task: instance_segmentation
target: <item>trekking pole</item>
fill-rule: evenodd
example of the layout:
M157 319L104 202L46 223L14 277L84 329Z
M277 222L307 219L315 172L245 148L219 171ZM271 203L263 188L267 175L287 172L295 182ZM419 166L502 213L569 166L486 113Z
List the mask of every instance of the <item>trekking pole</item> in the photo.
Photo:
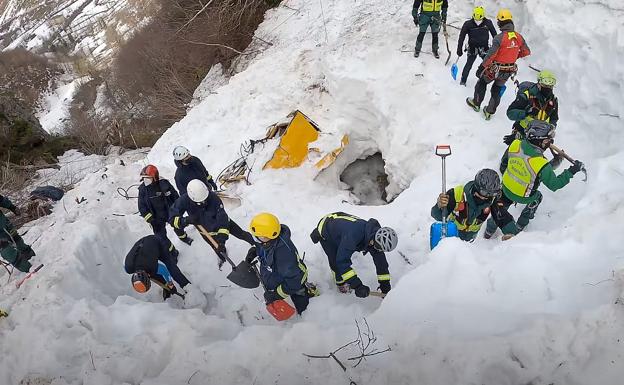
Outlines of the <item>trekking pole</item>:
M163 284L159 281L151 277L150 276L150 280L153 282L154 282L164 290L168 292L172 292L170 288L167 285ZM185 298L186 297L182 294L176 291L176 292L171 293L177 295L180 297L184 300Z
M232 260L229 257L226 252L219 254L218 249L218 244L216 241L201 224L196 225L196 227L203 236L207 238L212 245L216 253L225 259L232 267L232 269L236 269L236 266Z
M442 193L445 194L446 192L446 165L445 161L446 157L451 155L452 151L450 145L437 145L435 154L441 157L442 163ZM442 229L442 237L445 237L447 232L446 224L447 222L446 213L447 211L445 206L442 210L442 220L443 224Z
M553 144L550 144L550 149L557 154L562 156L568 161L573 164L575 163L575 160L572 158L566 153ZM584 174L584 178L583 181L587 183L587 172L585 166L583 165L581 169L581 170Z

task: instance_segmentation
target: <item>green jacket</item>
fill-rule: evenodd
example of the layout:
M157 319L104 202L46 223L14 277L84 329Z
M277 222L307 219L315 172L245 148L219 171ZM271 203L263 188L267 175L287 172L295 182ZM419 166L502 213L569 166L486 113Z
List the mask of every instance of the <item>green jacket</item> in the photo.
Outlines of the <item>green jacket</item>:
M507 117L511 120L519 124L527 119L538 119L547 121L556 127L559 119L558 112L558 101L557 97L553 95L547 98L540 92L536 82L532 85L516 95L516 99L509 106L507 110ZM527 111L531 106L538 110L538 113L529 117ZM522 83L520 87L522 88Z
M5 229L9 230L13 228L12 227L8 219L0 209L0 239L11 239L5 230ZM4 196L0 195L0 207L8 209L12 211L16 208L10 200Z
M502 188L505 196L514 202L524 204L528 204L534 202L537 198L535 193L538 189L541 182L549 189L554 192L564 187L569 183L573 176L569 170L564 170L560 175L556 175L552 164L557 162L553 159L541 169L537 175L536 181L531 192L528 197L522 197L513 193L503 184ZM526 140L522 140L521 149L523 153L531 157L536 157L540 156L545 158L542 150L538 147L533 145ZM500 167L501 174L504 174L507 168L509 156L508 149L502 157Z
M481 226L488 218L491 214L496 223L502 230L504 234L517 234L518 230L512 216L498 200L492 201L486 201L480 204L476 202L473 189L474 181L464 184L463 205L459 203L455 195L456 191L460 186L448 190L449 202L446 210L447 218L455 222L458 226L460 239L467 241L473 240L476 236ZM437 203L431 208L431 216L436 220L441 221L443 216L442 209L438 208ZM460 229L465 226L464 230Z

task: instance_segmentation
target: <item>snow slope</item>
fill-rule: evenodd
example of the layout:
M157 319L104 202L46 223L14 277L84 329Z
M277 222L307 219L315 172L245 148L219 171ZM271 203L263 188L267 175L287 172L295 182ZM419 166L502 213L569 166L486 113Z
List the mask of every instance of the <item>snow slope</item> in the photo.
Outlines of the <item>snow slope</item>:
M470 245L451 238L429 253L428 244L429 211L440 188L439 160L433 155L433 145L444 142L454 147L448 162L449 185L466 182L482 167L496 168L504 147L500 139L511 127L503 112L514 96L508 89L498 114L488 123L464 105L476 79L472 76L466 89L453 82L448 68L428 54L414 60L410 52L416 34L410 15L411 2L363 0L358 2L290 0L268 14L256 35L274 44L251 60L245 70L211 92L180 122L171 127L142 162L111 165L89 176L66 197L69 207L57 207L54 214L33 224L25 238L33 244L46 268L18 291L4 284L0 306L11 310L11 318L0 321L0 384L47 380L53 384L347 384L351 381L358 384L621 384L624 313L617 300L624 292L623 256L618 236L624 233L622 119L603 114L624 116L623 12L614 1L534 0L530 2L484 2L490 15L500 5L510 6L520 29L530 44L534 54L521 64L520 80L531 80L535 75L526 65L554 69L560 80L556 91L561 105L557 144L586 163L590 179L584 184L578 177L556 195L547 191L537 217L523 233L508 242L479 239ZM187 310L177 299L162 304L156 291L143 296L133 292L122 269L123 257L135 240L150 231L136 213L136 202L118 197L115 189L135 184L140 167L149 160L172 180L174 168L170 153L175 144L187 145L215 174L235 159L241 142L263 136L266 127L298 108L315 120L323 131L318 148L331 149L346 132L353 140L333 168L317 178L310 161L299 169L260 171L277 143L270 142L256 154L250 185L237 185L229 192L243 197L241 207L228 207L229 216L244 227L256 212L272 211L293 230L293 237L322 293L300 318L277 325L264 311L261 292L231 287L209 248L199 238L190 248L175 242L181 252L180 267L209 300L206 306ZM310 242L308 235L322 215L339 209L395 227L400 237L398 251L389 255L394 290L381 302L374 298L361 300L335 292L322 250ZM390 183L388 195L397 198L387 206L357 206L337 175L352 160L382 151ZM348 367L344 373L333 360L307 359L302 353L324 355L353 340L364 316L378 337L374 347L393 351L368 358L355 368L347 358L358 355L352 346L336 354ZM354 266L364 281L374 287L375 273L370 258L359 255ZM452 1L448 21L457 26L470 15L471 5ZM246 245L234 238L227 245L234 260L242 259ZM86 197L87 203L71 204L73 197ZM457 31L450 28L452 51Z

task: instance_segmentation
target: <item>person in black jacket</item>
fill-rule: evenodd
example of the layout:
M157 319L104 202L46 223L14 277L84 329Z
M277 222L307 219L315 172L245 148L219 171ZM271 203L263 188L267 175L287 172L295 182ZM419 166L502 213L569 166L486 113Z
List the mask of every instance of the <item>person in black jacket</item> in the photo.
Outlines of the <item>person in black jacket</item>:
M174 162L177 168L174 177L177 188L181 196L182 195L187 193L187 186L191 180L197 179L205 183L210 188L216 192L218 188L212 177L203 164L200 159L191 155L189 149L183 146L176 146L173 152Z
M246 260L251 265L257 256L260 263L260 277L265 288L264 298L267 304L286 298L290 296L299 315L307 308L310 298L319 294L314 284L308 283L308 270L300 256L296 247L292 241L290 229L285 225L280 223L277 217L269 213L260 213L253 218L250 224L250 229L256 242L256 246L249 249Z
M163 295L164 299L178 291L175 287L167 278L167 273L161 267L159 272L159 261L161 261L176 282L183 288L191 283L180 270L168 251L163 246L162 242L154 235L148 235L137 241L126 256L124 266L126 273L132 274L132 282L135 290L142 293L148 291L150 287L150 281L155 280L166 286L169 290L163 290Z
M342 212L335 212L327 215L320 220L317 226L310 235L313 243L320 243L327 257L331 269L334 275L336 284L341 292L348 293L353 289L357 297L363 298L369 296L370 288L363 284L352 267L352 256L354 252L371 253L376 269L379 288L384 295L391 290L389 269L385 253L395 249L398 242L396 231L388 227L382 227L376 219L372 218L367 221Z
M169 209L179 197L177 192L168 180L160 178L158 170L154 165L149 165L144 167L140 174L142 183L139 187L138 204L139 213L152 228L154 233L161 241L168 250L176 257L178 253L174 246L167 236L166 226L169 216ZM192 239L188 236L184 230L174 228L174 231L180 240L189 245L192 243Z
M201 180L191 180L188 185L188 190L187 194L182 194L171 208L169 222L174 228L182 229L189 225L195 225L200 229L200 233L204 239L215 251L219 259L219 269L225 261L226 251L225 244L230 234L254 246L254 241L251 234L241 229L240 226L230 219L225 211L221 199L217 196L216 192L212 191ZM212 242L202 231L201 227L206 230L207 234L217 243L216 247ZM187 212L189 216L182 216Z
M463 69L461 78L460 85L465 85L472 66L478 56L483 60L489 48L489 35L495 37L497 33L492 21L485 17L485 9L480 6L474 8L473 13L473 17L465 22L462 27L458 40L457 53L458 57L462 57L464 50L464 41L467 34L468 36L467 57L467 61Z

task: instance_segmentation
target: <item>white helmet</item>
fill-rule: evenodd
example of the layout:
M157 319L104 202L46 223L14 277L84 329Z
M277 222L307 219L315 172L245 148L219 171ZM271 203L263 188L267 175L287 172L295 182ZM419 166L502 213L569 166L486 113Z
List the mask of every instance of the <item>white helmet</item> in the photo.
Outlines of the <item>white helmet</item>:
M186 157L190 155L190 153L189 149L183 146L176 146L173 151L173 156L175 160L180 161L186 158Z
M200 203L204 201L208 198L209 194L209 190L205 183L197 179L194 179L189 182L187 186L187 193L189 197L193 202Z
M398 238L396 232L392 228L386 227L380 227L376 232L374 237L375 243L376 248L380 251L389 252L395 249L398 243Z

